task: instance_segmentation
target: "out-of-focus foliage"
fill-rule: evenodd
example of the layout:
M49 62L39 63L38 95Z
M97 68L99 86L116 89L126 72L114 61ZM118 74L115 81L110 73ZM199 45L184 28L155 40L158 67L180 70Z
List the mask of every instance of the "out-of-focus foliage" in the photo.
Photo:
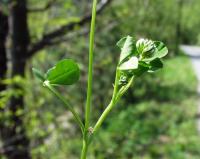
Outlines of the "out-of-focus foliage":
M199 5L200 7L200 1L196 0L187 1L185 0L184 2L185 4L183 8L182 26L182 40L184 43L195 44L200 44L200 34L199 30L200 22L199 18L200 12Z

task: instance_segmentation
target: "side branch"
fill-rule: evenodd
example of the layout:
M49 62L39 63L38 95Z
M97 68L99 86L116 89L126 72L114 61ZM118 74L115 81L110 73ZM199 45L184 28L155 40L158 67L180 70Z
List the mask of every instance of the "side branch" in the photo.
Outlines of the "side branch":
M59 38L65 35L69 32L73 30L77 26L82 26L89 22L91 19L91 14L87 14L77 22L73 22L62 26L59 28L43 36L43 38L37 42L31 45L29 51L28 57L32 57L37 51L39 51L48 46L51 46L55 39L58 38ZM102 10L113 0L101 0L98 5L97 8L97 12L98 14L102 12Z

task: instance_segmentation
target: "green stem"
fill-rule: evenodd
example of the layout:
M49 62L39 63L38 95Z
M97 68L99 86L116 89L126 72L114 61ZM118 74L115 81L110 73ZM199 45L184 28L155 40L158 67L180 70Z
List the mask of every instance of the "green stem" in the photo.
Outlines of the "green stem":
M134 80L134 76L133 76L128 83L128 84L120 89L116 97L115 98L117 102L124 94L129 88L133 82Z
M84 139L83 138L83 143L81 155L81 159L86 159L87 155L88 146L88 142Z
M96 18L96 14L97 0L93 0L92 15L91 25L90 32L90 36L89 53L89 61L88 74L88 78L87 95L86 105L85 116L85 124L83 138L83 144L81 156L81 159L85 159L87 158L87 154L89 143L88 144L89 137L89 133L88 135L90 122L91 102L92 96L92 91L93 73L93 58L94 44L95 26Z
M117 97L118 87L118 82L120 73L117 68L116 74L114 88L113 95L110 103L106 108L98 120L94 127L93 132L94 133L98 130L107 116L110 112L117 102L116 97Z
M96 12L97 0L93 0L92 16L90 32L90 38L89 55L89 63L88 74L88 78L87 95L86 107L85 116L85 129L87 132L89 127L90 121L90 117L91 103L92 91L93 71L93 58L94 42L95 28L96 16Z
M105 110L104 111L98 120L94 127L93 132L94 133L98 130L107 116L113 107L114 107L115 103L113 100L112 100Z
M80 118L73 108L61 94L53 87L47 82L44 82L44 85L54 94L63 102L66 107L70 110L73 115L75 120L80 127L83 134L84 132L84 126Z
M128 84L124 87L122 87L119 91L119 86L118 84L120 73L118 70L118 67L117 70L115 80L113 95L112 99L110 103L106 108L98 120L94 127L93 132L93 136L94 134L101 126L103 122L106 118L112 109L123 95L125 93L132 83L134 79L134 77L131 78Z

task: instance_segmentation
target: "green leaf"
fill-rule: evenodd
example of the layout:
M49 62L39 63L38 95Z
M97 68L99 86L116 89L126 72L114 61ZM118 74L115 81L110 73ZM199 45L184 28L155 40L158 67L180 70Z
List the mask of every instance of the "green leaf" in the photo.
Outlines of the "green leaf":
M35 76L36 77L43 82L45 81L45 77L41 71L35 68L32 68L33 73Z
M119 67L119 70L131 70L139 68L138 67L138 58L134 56L135 57L131 57L128 61L123 62Z
M157 58L162 58L168 54L168 50L164 43L163 43L159 41L154 41L154 43L156 47L155 51L153 55L153 57L149 58L145 58L144 61L151 61Z
M162 42L157 41L153 42L155 43L157 50L155 54L155 55L157 58L161 58L167 55L168 54L168 50L164 43Z
M47 73L46 74L46 78L49 83L53 85L71 85L75 83L79 80L80 72L78 65L76 64L74 60L70 59L65 59L60 61L53 67L54 68L49 69Z
M153 72L159 69L163 68L163 64L161 60L158 58L155 59L149 63L150 65L150 67L149 72Z
M148 66L150 65L142 61L139 61L138 65L138 69L134 70L133 71L133 75L136 76L140 76L144 73L148 71L150 66Z
M122 49L126 41L127 37L124 37L118 41L116 45L121 49Z
M129 36L122 38L117 44L118 47L121 48L120 60L119 61L120 64L125 60L132 54L136 51L136 48L135 43L133 37Z

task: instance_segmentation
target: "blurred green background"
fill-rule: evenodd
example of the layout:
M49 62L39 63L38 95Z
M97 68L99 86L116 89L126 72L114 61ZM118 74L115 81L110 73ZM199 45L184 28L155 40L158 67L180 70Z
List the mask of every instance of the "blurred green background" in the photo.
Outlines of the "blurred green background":
M200 137L196 129L197 100L197 81L189 58L179 50L179 44L200 45L200 0L99 0L99 6L95 42L94 75L92 113L93 125L110 100L112 93L112 85L120 50L116 46L116 42L124 36L129 35L139 38L148 38L162 41L169 47L169 56L164 60L165 68L154 74L147 74L138 79L106 120L90 148L88 159L200 159ZM78 62L81 69L81 78L77 85L59 89L70 101L83 118L86 94L87 78L89 18L92 0L0 0L0 87L0 159L78 159L82 145L80 132L73 120L71 115L57 99L43 87L41 83L33 77L31 67L41 68L44 72L62 58L73 58Z

